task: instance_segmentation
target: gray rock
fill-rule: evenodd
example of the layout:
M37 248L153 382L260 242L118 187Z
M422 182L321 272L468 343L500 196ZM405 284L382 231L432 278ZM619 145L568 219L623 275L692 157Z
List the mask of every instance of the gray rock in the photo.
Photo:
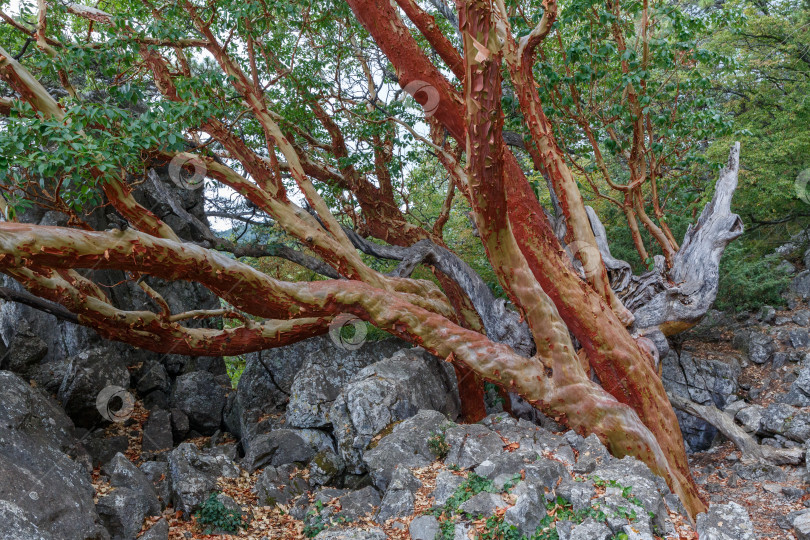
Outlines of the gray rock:
M169 525L165 518L162 518L146 531L143 535L139 537L139 540L168 540L169 530Z
M631 522L639 531L650 531L651 527L651 521L644 508L635 504L626 498L620 489L608 487L604 496L594 501L593 506L598 506L606 515L606 522L610 529L614 531L620 531ZM628 514L633 517L629 519Z
M270 506L278 504L284 505L310 490L309 482L301 476L295 467L291 465L286 465L281 467L269 467L265 468L256 483L254 489L261 505Z
M454 493L459 486L464 482L464 478L454 474L450 471L446 470L442 470L438 475L436 479L436 487L432 493L435 505L439 506L443 506Z
M799 310L794 313L792 317L793 322L797 325L807 327L810 323L810 310L802 309L804 310Z
M24 327L18 331L10 341L7 347L4 346L0 358L0 369L7 370L28 377L38 365L46 356L48 352L48 347L46 343L30 330L27 325L21 325Z
M513 476L514 475L520 475L521 470L523 470L537 459L537 453L530 450L518 450L513 452L506 452L494 455L491 459L487 459L475 468L476 474L492 480L501 475Z
M380 505L380 509L377 515L377 521L384 522L391 518L404 517L413 514L414 508L415 494L422 484L408 468L400 467L393 472L392 477L387 490ZM440 481L437 477L437 488Z
M345 464L340 456L330 449L326 449L317 453L312 459L310 463L310 480L317 485L325 485L337 479L345 470Z
M331 358L342 355L342 351L335 347L329 336L321 336L302 341L288 346L248 354L245 370L240 378L238 386L229 403L225 419L228 430L242 439L246 449L254 436L269 431L262 428L256 420L260 417L279 412L284 408L293 392L292 387L296 377L304 365L311 361L322 364L327 363ZM362 349L372 349L365 354L373 355L373 346L369 344Z
M810 437L810 413L806 413L789 405L782 403L775 403L770 405L764 410L761 423L762 429L768 433L782 435L789 439L799 442L803 442Z
M28 377L35 382L37 386L50 395L57 394L69 367L69 363L67 359L61 359L37 365L30 370Z
M341 508L339 515L344 517L350 521L354 521L373 512L375 508L380 506L381 500L379 492L373 486L368 486L358 490L349 492L338 498Z
M434 540L439 533L440 529L439 523L435 516L428 515L425 515L414 518L409 527L409 532L412 540Z
M434 432L447 423L446 416L436 411L422 410L415 415L396 425L391 433L380 440L375 447L365 452L363 459L372 477L375 486L382 490L386 490L394 471L398 467L414 468L423 467L433 462L434 457L428 445L429 433Z
M147 452L158 452L173 448L173 437L171 421L171 414L166 410L156 409L151 411L149 416L144 424L143 429L142 451Z
M74 436L73 426L69 418L52 400L37 389L32 388L18 376L7 371L0 371L0 448L0 515L15 516L0 520L0 538L19 538L20 531L31 530L31 538L47 537L83 540L106 538L107 534L101 524L93 502L94 492L88 470L70 457L88 460Z
M374 528L370 529L350 528L345 529L324 531L315 536L315 540L386 540L386 534L380 529Z
M775 465L767 463L735 463L732 468L735 473L741 478L747 480L760 481L781 482L785 480L786 476L783 470L779 467Z
M578 454L576 463L573 467L573 472L579 474L587 474L593 472L594 469L609 459L610 455L608 451L595 434L590 434L577 448Z
M796 273L796 267L788 261L782 260L776 267L776 271L785 275L791 275Z
M572 530L570 536L570 540L606 540L612 536L612 531L603 523L595 521L594 519L589 517L580 524L575 526Z
M118 453L125 453L128 449L130 439L125 435L106 437L104 430L99 430L89 434L82 439L81 443L87 451L91 458L92 467L100 466L112 459Z
M445 464L454 465L462 469L469 469L477 466L484 461L502 453L504 444L499 435L481 424L466 424L452 427L446 430L445 437L450 449L445 459Z
M777 349L776 343L772 337L764 333L755 332L751 334L748 349L748 356L751 361L757 364L763 364L768 361Z
M802 512L793 519L792 524L793 530L797 540L810 540L810 510Z
M380 509L376 517L377 522L383 523L391 519L409 516L413 514L415 498L413 493L407 490L399 489L389 489L386 493L380 505Z
M793 348L802 348L807 347L810 343L810 333L808 333L807 329L801 328L799 329L789 330L789 339L790 343Z
M223 455L208 455L201 452L194 444L184 443L168 454L169 471L171 480L172 498L174 506L188 516L192 513L216 490L217 480L221 476L233 478L238 477L239 471L235 464Z
M148 461L141 464L139 468L151 483L161 503L161 509L165 509L171 499L171 490L168 463L160 461Z
M198 371L182 375L176 379L175 386L171 395L171 406L178 409L187 415L190 427L204 435L210 435L217 431L222 424L223 412L227 398L226 391L216 380L212 373L205 371Z
M791 291L803 299L806 299L810 297L810 270L804 270L797 275L793 280L790 287Z
M740 423L744 430L748 433L759 433L761 430L762 419L765 409L760 405L750 405L739 410L735 416L735 420Z
M100 414L97 402L100 392L107 387L119 387L125 389L129 387L130 377L126 365L117 353L110 347L97 347L80 353L69 359L66 371L58 392L58 398L68 415L77 426L93 427L107 420ZM114 414L117 410L112 402L108 406Z
M432 356L421 350L400 350L395 355L360 370L333 403L329 418L333 425L340 455L346 463L348 472L362 473L362 453L374 437L392 424L413 416L420 409L430 409L441 412L453 419L461 412L453 369L449 364Z
M328 414L332 404L346 384L362 369L384 358L392 356L403 347L403 341L396 339L388 339L367 345L357 350L351 351L344 350L334 345L331 340L323 341L324 346L309 355L301 370L297 373L289 391L290 396L286 411L287 422L290 426L305 428L315 428L326 427L329 423Z
M173 439L175 444L181 443L187 436L191 428L190 427L188 416L182 411L176 408L170 410L172 430Z
M505 507L507 506L500 495L493 493L483 492L475 495L463 503L459 507L459 511L462 512L472 518L483 517L485 518L493 515L496 509Z
M630 456L627 456L620 460L615 459L594 471L592 475L605 480L614 480L625 488L631 488L630 494L640 501L646 514L651 516L653 526L660 530L665 530L667 519L667 507L664 501L663 497L671 492L661 477L655 476L644 463Z
M753 525L748 514L739 504L732 502L722 505L714 505L709 508L708 513L698 514L696 529L701 540L756 540Z
M144 362L143 366L139 369L133 377L133 385L142 396L144 396L155 391L169 392L171 388L171 380L164 366L159 362L154 361L150 362Z
M595 494L595 487L589 482L582 482L574 481L567 473L562 477L562 481L556 489L556 494L571 503L573 510L578 511L591 507L591 500Z
M573 522L566 520L562 520L555 523L555 529L557 532L559 540L570 540L573 529L575 525Z
M647 530L640 530L636 524L631 525L629 524L622 527L622 532L627 535L627 540L655 540L654 536Z
M147 513L147 506L142 496L133 490L123 487L115 490L111 493L100 498L96 506L97 511L105 527L113 540L133 540L141 529L143 521Z
M504 521L509 524L515 526L521 533L527 537L531 537L534 533L543 518L547 515L545 507L545 501L541 491L535 490L529 490L518 497L513 507L508 508L504 516Z
M776 310L771 306L766 305L762 306L757 314L757 319L766 324L771 324L776 317Z
M804 361L802 364L797 377L793 382L788 393L780 400L791 405L803 407L810 406L810 362Z
M679 354L673 350L662 360L662 379L665 387L668 391L691 400L699 404L710 405L723 409L737 390L737 380L741 371L736 359L730 357L723 361L712 359L696 359L690 351L684 350ZM695 451L708 449L717 434L717 429L702 420L680 411L676 411L683 436L689 447ZM752 350L756 349L756 338L752 336L751 343Z
M282 465L293 463L307 463L316 455L316 451L301 436L297 430L280 429L267 434L258 435L252 443L242 462L242 466L250 472L268 465L276 467Z
M456 524L453 533L453 540L469 540L473 531L473 527L470 523L462 521Z
M728 414L733 417L741 410L751 405L745 401L740 399L729 402L724 409L724 412Z
M28 520L23 509L10 501L0 500L0 540L16 540L20 539L31 540L54 540L54 537L47 531L40 530L34 523Z
M156 490L150 479L139 469L128 460L124 455L119 453L109 462L102 467L102 472L109 477L111 485L116 488L128 488L140 497L148 515L159 515L161 511L161 507Z
M544 458L540 458L525 469L526 481L541 489L545 488L552 489L557 485L558 479L568 475L568 472L563 464L555 460Z

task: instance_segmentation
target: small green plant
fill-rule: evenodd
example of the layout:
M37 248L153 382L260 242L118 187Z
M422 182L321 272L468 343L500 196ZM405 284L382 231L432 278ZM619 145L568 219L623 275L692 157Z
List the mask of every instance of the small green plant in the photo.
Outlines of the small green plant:
M238 510L232 509L228 509L219 499L220 492L215 492L210 495L195 515L198 523L205 526L205 534L210 534L215 531L219 531L235 533L242 529L247 527L247 521Z
M446 440L444 430L431 432L428 442L428 446L431 451L436 457L438 459L443 459L448 453L450 449L450 445Z
M313 538L316 536L326 528L326 524L319 512L325 507L321 501L315 501L314 508L307 513L307 522L303 530L303 533L306 538Z
M445 505L445 513L452 515L458 513L459 506L477 494L484 492L495 493L496 491L492 481L486 478L471 472L463 483L458 487L447 501Z
M485 529L480 536L481 540L522 540L525 538L516 527L505 522L502 516L493 516L488 518L485 525Z
M440 530L437 534L435 540L453 540L455 537L455 524L452 520L447 520L440 523Z
M319 515L314 521L306 525L303 530L303 533L306 538L314 538L327 527Z
M504 484L504 491L509 494L509 490L516 486L522 479L522 474L516 473L510 478L511 479Z
M224 359L228 376L231 381L232 388L236 388L243 372L244 372L246 365L246 359L242 356L226 356Z

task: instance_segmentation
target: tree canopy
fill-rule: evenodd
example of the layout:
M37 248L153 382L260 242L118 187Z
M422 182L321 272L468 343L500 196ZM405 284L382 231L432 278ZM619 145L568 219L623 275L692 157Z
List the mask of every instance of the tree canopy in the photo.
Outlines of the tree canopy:
M718 7L645 0L487 1L346 0L172 2L116 0L97 7L37 0L0 13L0 186L5 223L0 223L0 271L103 336L153 350L192 354L236 354L282 345L325 332L348 313L454 363L467 419L481 417L483 379L496 384L583 433L596 433L616 455L636 455L667 480L693 516L704 507L689 473L681 433L655 367L669 336L695 325L717 297L722 251L743 232L743 221L730 210L739 175L741 187L733 205L749 226L802 222L804 203L789 190L807 166L808 5L730 2ZM149 283L152 278L199 282L220 297L221 309L175 313ZM122 270L152 301L151 310L135 310L115 304L97 272ZM155 192L162 209L146 206L142 190ZM201 212L189 212L183 199L200 197ZM55 223L41 220L46 210L61 216ZM192 319L225 321L200 328Z

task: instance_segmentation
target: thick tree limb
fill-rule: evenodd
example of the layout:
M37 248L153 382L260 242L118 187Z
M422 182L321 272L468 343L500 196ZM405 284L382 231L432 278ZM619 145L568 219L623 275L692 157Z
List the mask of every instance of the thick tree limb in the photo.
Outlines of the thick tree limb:
M642 334L656 328L666 335L673 335L696 325L715 300L719 283L719 263L726 246L743 233L743 224L739 216L731 212L731 201L738 182L740 143L735 143L731 149L727 165L721 170L713 198L705 207L696 223L688 228L680 249L675 256L672 267L666 278L646 274L630 281L630 292L622 297L627 305L638 306L634 312L636 316L635 328Z
M341 279L340 274L327 264L320 260L283 245L256 245L240 246L226 239L216 236L208 225L186 211L176 196L158 177L154 170L150 169L148 176L159 197L170 206L176 216L188 223L204 238L208 246L214 249L230 252L238 257L261 257L272 256L286 259L321 275L335 279Z
M505 299L495 297L490 288L472 268L452 252L427 240L423 240L409 248L402 248L398 257L385 257L403 261L395 271L396 276L407 277L420 264L430 264L456 282L470 299L483 322L487 336L493 341L507 344L520 354L530 356L534 354L535 346L529 329L518 312L509 308Z
M458 326L444 316L416 306L407 300L407 295L376 288L362 282L340 280L294 283L278 281L248 266L204 248L153 237L135 231L97 232L2 222L0 226L0 270L22 282L40 296L59 301L78 313L80 322L96 327L104 337L126 341L152 350L185 354L234 354L279 345L323 329L332 315L348 311L441 357L453 357L486 378L516 392L548 414L564 418L568 425L581 432L598 434L616 456L633 455L643 459L655 472L674 474L657 441L631 408L621 403L587 377L578 360L567 369L551 369L538 359L521 356L505 345L494 343L481 334ZM257 329L246 326L226 330L186 329L152 312L123 312L79 293L70 283L59 278L31 279L40 268L77 268L82 267L134 270L170 280L181 279L200 282L238 309L256 316L290 319L269 321ZM571 348L554 353L565 356L572 353Z
M15 101L14 99L8 98L0 97L0 115L8 116L11 112L12 107Z
M522 251L536 278L552 299L567 326L583 346L588 358L606 389L624 403L631 404L667 452L671 465L670 486L681 498L692 516L704 511L705 506L690 475L682 438L676 419L659 378L652 368L649 357L643 353L607 304L581 281L568 263L559 256L562 250L532 190L513 155L508 150L505 154L505 174L510 224ZM368 0L347 0L356 16L371 34L396 69L399 82L403 87L415 80L421 80L431 84L438 94L438 102L432 114L457 141L466 141L465 110L457 93L429 61L388 3Z

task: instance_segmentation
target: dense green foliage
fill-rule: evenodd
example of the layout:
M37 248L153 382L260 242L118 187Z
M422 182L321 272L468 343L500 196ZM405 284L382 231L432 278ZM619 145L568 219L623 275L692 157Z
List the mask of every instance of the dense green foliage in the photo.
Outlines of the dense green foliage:
M732 208L743 217L748 231L725 256L718 306L740 310L778 301L786 280L764 256L807 225L809 199L801 175L810 169L810 5L808 0L766 1L738 0L722 3L665 2L606 4L597 0L563 0L554 32L540 48L535 74L538 90L588 204L596 208L605 224L614 255L630 262L637 273L650 266L636 251L626 221L607 182L625 184L631 180L628 160L637 121L649 124L644 161L656 175L663 216L654 216L651 193L644 192L646 212L659 224L666 223L678 241L710 197L715 177L732 141L742 141L742 172ZM56 3L48 11L48 35L62 43L56 60L40 53L19 30L0 23L0 40L48 89L59 87L59 69L66 73L78 95L55 94L65 109L66 123L34 116L27 105L16 104L9 118L0 119L0 184L12 214L27 208L32 189L58 185L51 206L81 215L101 203L99 184L112 175L139 182L155 154L187 149L190 130L212 115L238 126L239 137L260 154L266 141L259 123L242 109L236 90L209 55L193 53L186 58L190 72L175 79L182 103L163 98L146 70L139 68L139 37L178 39L199 38L181 4L166 4L157 18L143 2L116 0L103 6L118 17L116 26L93 25L94 46L85 46L90 26L87 20L70 16L65 5ZM451 180L431 149L407 130L385 120L392 116L425 134L421 108L397 88L390 66L341 0L243 2L225 1L199 9L222 41L229 40L234 27L261 38L272 54L255 57L260 72L278 75L265 91L282 128L326 166L376 178L378 151L384 146L395 199L409 222L429 230L440 216ZM471 265L500 296L502 292L468 217L468 201L457 192L442 233L445 243ZM358 201L344 187L320 182L318 188L341 222L352 227L362 223ZM294 240L272 226L230 222L230 240L299 247ZM309 104L319 101L345 138L349 154L338 157L311 144L330 140ZM506 1L514 15L509 21L517 37L528 34L544 12L542 1ZM250 262L270 274L294 280L321 279L315 273L285 262L259 260ZM507 74L503 98L507 129L525 138L527 131ZM547 186L525 152L517 151L542 202L551 210ZM22 1L18 13L4 0L0 7L28 26L36 21L36 2ZM421 2L457 47L457 33L429 2ZM370 106L364 66L375 72L377 101ZM397 263L365 257L370 265L387 273ZM652 256L661 250L643 227L640 234ZM247 54L236 45L228 51L249 71ZM644 6L649 6L649 31L641 31ZM430 270L418 268L414 277L435 279ZM0 97L13 95L8 86L0 82ZM119 30L132 24L127 38ZM232 205L230 212L250 209Z

